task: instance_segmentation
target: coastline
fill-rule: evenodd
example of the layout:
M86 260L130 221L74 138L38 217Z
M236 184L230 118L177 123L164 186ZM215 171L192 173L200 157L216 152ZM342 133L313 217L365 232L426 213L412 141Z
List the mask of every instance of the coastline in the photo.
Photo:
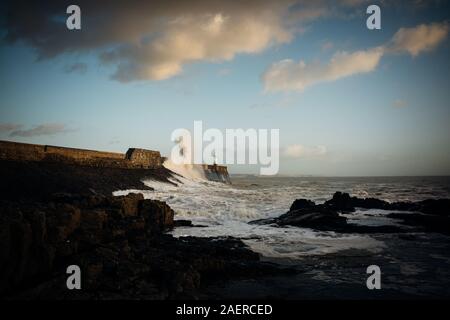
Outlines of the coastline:
M311 220L314 224L298 225L300 231L304 227L342 232L365 232L387 245L381 253L355 248L327 254L305 256L295 261L263 257L249 248L242 239L230 237L174 237L166 232L179 228L184 229L200 228L177 220L173 210L163 201L144 199L141 194L113 197L111 192L122 189L152 190L141 182L146 178L169 184L172 173L162 168L151 169L92 168L75 164L0 160L2 178L0 186L2 250L0 264L2 270L1 295L3 299L232 299L240 298L269 299L381 299L449 297L450 291L433 283L434 270L440 270L440 282L450 278L447 271L449 246L445 235L436 234L434 230L423 230L423 221L415 221L415 215L403 216L417 229L400 231L397 227L388 232L386 228L360 228L356 231L353 226L342 224L337 211L347 212L346 219L351 218L353 206L380 207L388 205L381 201L353 198L342 193L330 200L328 211L321 211L321 218ZM365 266L379 262L387 266L384 270L392 277L387 288L381 292L369 292L364 285ZM80 265L83 273L83 290L68 291L65 286L66 268L70 264ZM290 212L277 218L282 224L295 215L301 216L322 210L310 209L318 206L305 198L293 202ZM402 256L403 261L413 261L426 267L418 271L404 262L392 264L392 260ZM427 283L424 289L412 290L420 282ZM441 218L447 219L444 206L443 213ZM427 218L434 219L436 215L428 214ZM395 204L398 208L407 204ZM409 203L409 209L416 205Z
M5 299L151 299L198 298L205 283L230 279L236 279L283 272L283 268L259 260L259 255L251 251L239 239L227 238L210 239L190 237L178 239L164 232L175 227L173 210L163 202L155 200L144 200L142 195L132 194L121 197L112 197L112 191L132 187L144 190L143 177L171 183L167 178L173 174L164 168L153 169L90 168L72 164L13 161L0 160L1 181L0 188L1 215L0 236L2 243L0 255L0 296ZM83 290L68 291L65 287L66 267L72 264L79 265L84 275Z

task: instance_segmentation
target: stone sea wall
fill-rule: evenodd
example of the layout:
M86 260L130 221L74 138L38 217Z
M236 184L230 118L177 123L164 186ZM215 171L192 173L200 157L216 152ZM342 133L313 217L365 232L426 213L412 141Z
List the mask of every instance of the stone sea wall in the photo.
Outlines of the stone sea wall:
M120 153L98 151L63 147L44 145L29 144L5 141L0 141L0 159L4 160L25 161L39 161L56 162L74 164L96 167L127 168L131 169L136 168L143 168L147 169L161 167L162 163L160 152L151 150L139 149L130 148L126 154Z
M161 156L159 151L155 151L143 149L134 148L130 148L125 155L126 159L132 163L136 165L140 165L152 167L161 167L163 163L163 159Z
M129 148L126 153L120 153L99 151L64 147L45 145L30 144L6 141L0 141L0 160L25 161L38 161L64 163L93 167L133 169L150 169L161 168L166 158L161 156L159 151L150 150L135 148ZM211 165L198 165L204 172L207 179L220 182L230 183L230 179L227 170L227 166Z

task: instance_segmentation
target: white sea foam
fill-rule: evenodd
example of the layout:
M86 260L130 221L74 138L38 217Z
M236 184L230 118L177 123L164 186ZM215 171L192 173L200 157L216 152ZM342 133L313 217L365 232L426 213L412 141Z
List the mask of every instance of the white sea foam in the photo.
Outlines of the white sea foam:
M260 186L252 184L234 186L221 183L180 177L171 180L175 185L152 180L143 181L147 186L152 187L154 191L125 190L115 192L114 195L124 195L130 192L141 192L145 198L166 201L176 212L175 219L190 219L197 225L201 225L205 227L178 227L172 233L175 237L188 236L206 237L229 236L241 238L250 248L266 257L295 259L307 254L324 254L352 248L363 249L378 251L383 247L383 243L368 236L358 235L343 235L330 232L318 232L308 229L293 227L281 227L247 224L252 220L278 216L286 212L294 199L299 197L299 190L276 184L272 186Z
M340 214L347 218L348 223L367 226L396 226L401 227L407 229L408 227L403 224L397 219L388 218L387 215L391 213L404 212L404 211L387 210L375 209L365 209L357 208L355 212Z

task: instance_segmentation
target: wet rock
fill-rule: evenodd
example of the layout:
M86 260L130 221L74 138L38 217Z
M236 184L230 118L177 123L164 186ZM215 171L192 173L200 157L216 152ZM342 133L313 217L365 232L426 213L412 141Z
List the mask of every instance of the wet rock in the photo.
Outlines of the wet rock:
M326 201L325 205L329 206L338 211L346 211L351 212L355 210L355 208L376 209L390 210L409 211L421 212L423 213L436 215L449 216L450 214L450 199L428 199L423 201L413 202L396 202L390 203L386 201L375 198L363 198L352 197L347 193L336 192L331 200Z
M131 193L124 197L118 197L112 198L110 206L118 209L123 216L136 216L138 213L138 209L140 202L145 199L144 198L142 194L138 193Z
M296 210L292 210L285 214L278 217L275 221L279 226L288 225L299 226L304 227L311 228L319 230L335 230L343 228L346 224L347 219L345 217L341 216L335 211L323 205L316 205L318 206L304 208Z
M178 239L164 233L178 225L191 225L189 221L174 222L174 211L164 202L146 199L140 194L131 194L121 197L110 196L113 191L127 189L150 189L141 182L146 177L170 183L167 179L171 174L166 168L156 170L146 169L91 168L67 164L1 161L0 172L0 260L0 297L11 299L135 299L198 298L205 285L233 278L249 279L264 275L280 273L280 267L259 261L259 255L248 249L242 241L231 238L198 238L190 237ZM73 264L81 268L83 290L66 290L66 267Z
M107 214L106 214L105 210L102 210L97 209L93 210L83 210L82 215L82 219L80 227L83 230L89 232L89 231L96 232L102 230L104 225L108 218Z
M427 214L399 213L392 213L386 216L389 218L400 219L407 225L417 227L416 231L424 231L439 232L445 234L449 234L450 226L448 213L449 199L433 200L434 199L417 202L399 202L391 203L375 198L369 198L361 199L356 197L352 197L346 193L336 192L331 199L322 204L315 205L314 202L304 199L299 199L295 200L291 207L290 211L276 218L255 220L250 222L250 224L274 224L280 226L288 225L309 228L324 231L333 231L343 233L394 233L411 232L410 228L392 225L369 226L349 223L346 218L340 214L354 212L356 208L395 210L400 210L422 212Z
M316 205L313 201L305 199L296 199L292 204L290 208L290 211L298 210L301 209L314 207Z
M355 211L355 210L352 199L349 195L350 194L346 193L336 192L331 200L325 201L325 205L333 210L344 211L350 212Z
M187 237L178 239L164 233L175 226L173 210L164 202L144 199L139 194L115 198L96 195L80 196L65 194L56 196L50 203L14 201L0 203L7 213L0 216L0 240L2 244L0 248L0 296L11 298L80 299L93 299L178 298L196 298L203 285L236 277L251 278L280 272L280 268L259 261L259 255L248 249L242 241L232 238L203 238ZM66 267L72 263L81 267L83 290L69 292L65 289ZM181 225L190 225L190 221L182 221Z
M178 220L174 220L174 227L191 227L193 226L192 221L188 220L176 219Z
M173 210L163 202L148 200L144 200L142 195L132 195L124 197L87 196L83 197L66 194L55 195L50 203L15 201L2 201L1 207L5 209L0 218L0 238L2 242L0 253L0 293L21 285L31 278L48 275L59 265L69 261L76 260L80 253L95 250L97 256L104 258L107 263L111 262L111 257L101 251L100 246L127 236L134 239L139 234L143 240L148 233L154 236L173 226ZM85 263L88 273L95 274L100 268L97 262ZM121 245L122 256L129 256L131 249L125 245ZM107 214L119 208L121 215ZM116 232L119 228L124 232Z
M351 197L348 193L344 193L337 191L333 196L333 198L325 202L325 205L329 206L336 210L340 211L351 212L355 211L355 207L369 209L386 209L386 210L390 208L390 203L386 202L386 201L374 198L367 198L361 199L363 198Z
M419 202L418 203L419 207L417 211L422 212L428 214L430 214L450 217L450 199L429 199Z
M450 217L446 216L442 216L433 214L407 213L401 213L397 212L388 214L388 218L398 219L402 220L404 224L415 227L419 229L419 231L432 232L438 232L444 234L450 235Z
M160 181L172 183L167 179L173 175L169 170L163 167L154 169L133 169L101 167L93 167L59 163L24 161L16 161L0 160L0 175L2 178L0 182L0 199L10 200L11 199L33 199L39 201L51 199L53 194L68 195L76 195L76 197L91 195L98 195L109 196L113 191L128 189L153 190L142 182L144 178L149 178Z
M156 200L141 200L138 213L145 219L146 223L146 228L148 232L153 233L159 233L164 230L169 229L173 227L173 223L174 211L164 202Z

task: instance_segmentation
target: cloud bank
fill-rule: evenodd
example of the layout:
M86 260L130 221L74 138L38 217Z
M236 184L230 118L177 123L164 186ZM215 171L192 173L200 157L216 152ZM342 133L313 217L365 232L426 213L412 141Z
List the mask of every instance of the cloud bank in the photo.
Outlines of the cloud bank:
M433 50L448 37L449 27L447 23L436 23L428 25L423 24L413 28L402 28L397 31L389 42L382 46L365 50L357 51L352 53L344 52L338 52L333 55L329 62L325 63L318 62L306 63L302 60L298 62L288 59L279 61L274 63L265 71L261 77L266 91L273 92L302 91L307 87L318 83L332 81L358 74L367 73L375 70L384 54L397 53L407 53L412 56L416 56L420 53Z
M0 27L6 31L5 42L12 43L22 41L36 49L40 59L48 59L66 53L95 53L102 63L113 66L114 71L111 78L123 82L138 80L163 80L180 74L186 64L201 61L217 62L229 60L239 54L255 54L275 45L290 42L299 30L301 25L350 7L361 5L362 1L351 1L265 0L228 1L218 0L154 0L150 1L130 0L126 1L112 0L105 3L101 1L79 0L75 3L81 8L81 31L68 31L65 25L66 14L65 10L71 2L66 0L56 1L36 1L16 0L7 2L3 13L5 17L0 17Z

